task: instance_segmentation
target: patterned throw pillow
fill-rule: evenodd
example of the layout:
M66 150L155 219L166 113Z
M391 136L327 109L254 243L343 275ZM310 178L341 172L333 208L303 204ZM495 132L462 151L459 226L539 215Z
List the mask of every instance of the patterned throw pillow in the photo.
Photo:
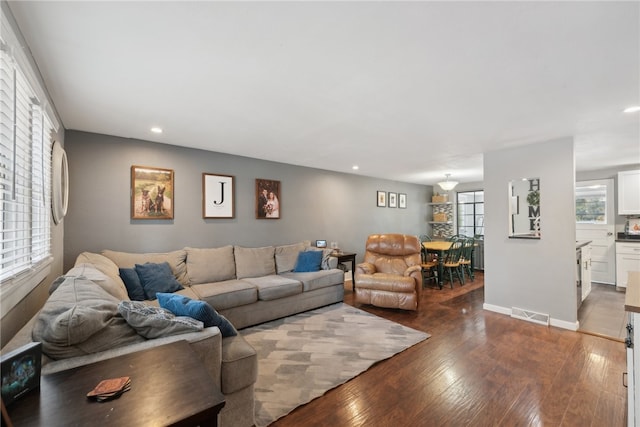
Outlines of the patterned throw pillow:
M225 317L221 315L212 307L204 301L197 300L193 300L185 296L179 294L163 293L157 293L156 296L161 307L171 311L174 314L178 316L188 316L203 322L205 327L216 326L219 328L223 337L233 336L237 335L236 329Z
M123 301L118 304L118 311L131 327L135 329L138 334L148 339L192 332L201 331L204 326L202 322L189 317L182 317L176 316L170 311L160 307L151 306L139 301Z

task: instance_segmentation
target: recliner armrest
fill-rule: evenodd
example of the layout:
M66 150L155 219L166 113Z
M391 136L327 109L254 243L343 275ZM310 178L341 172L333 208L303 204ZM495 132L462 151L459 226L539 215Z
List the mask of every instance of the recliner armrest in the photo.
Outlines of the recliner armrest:
M355 272L355 274L373 274L377 271L375 265L365 262L366 263L361 263L356 265Z
M415 272L421 272L421 268L423 268L419 265L415 265L408 267L403 274L405 277L410 276Z

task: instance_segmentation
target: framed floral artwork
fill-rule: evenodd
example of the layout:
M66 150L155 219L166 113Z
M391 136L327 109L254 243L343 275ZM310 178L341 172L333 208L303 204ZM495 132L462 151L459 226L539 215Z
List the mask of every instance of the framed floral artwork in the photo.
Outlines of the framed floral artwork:
M407 207L407 195L404 193L399 193L398 196L398 207L404 209L408 208Z
M386 207L387 202L386 193L385 191L377 191L377 202L376 202L378 207Z
M389 192L388 195L388 204L390 208L396 208L397 206L397 193L393 192Z

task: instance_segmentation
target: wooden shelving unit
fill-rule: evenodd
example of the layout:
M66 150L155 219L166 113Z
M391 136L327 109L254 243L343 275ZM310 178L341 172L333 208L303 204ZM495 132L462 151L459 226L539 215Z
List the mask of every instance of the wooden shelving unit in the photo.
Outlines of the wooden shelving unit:
M432 225L432 236L435 238L447 238L455 234L454 232L453 219L453 202L429 202L428 205L432 207L432 211L431 216L432 220L427 222ZM436 221L434 217L438 214L445 214L447 221Z

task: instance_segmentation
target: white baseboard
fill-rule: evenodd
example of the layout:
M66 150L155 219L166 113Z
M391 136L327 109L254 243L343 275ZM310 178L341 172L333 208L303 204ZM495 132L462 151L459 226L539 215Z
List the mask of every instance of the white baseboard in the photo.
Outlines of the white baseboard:
M494 312L507 315L510 316L511 314L511 309L486 303L483 304L483 309Z

